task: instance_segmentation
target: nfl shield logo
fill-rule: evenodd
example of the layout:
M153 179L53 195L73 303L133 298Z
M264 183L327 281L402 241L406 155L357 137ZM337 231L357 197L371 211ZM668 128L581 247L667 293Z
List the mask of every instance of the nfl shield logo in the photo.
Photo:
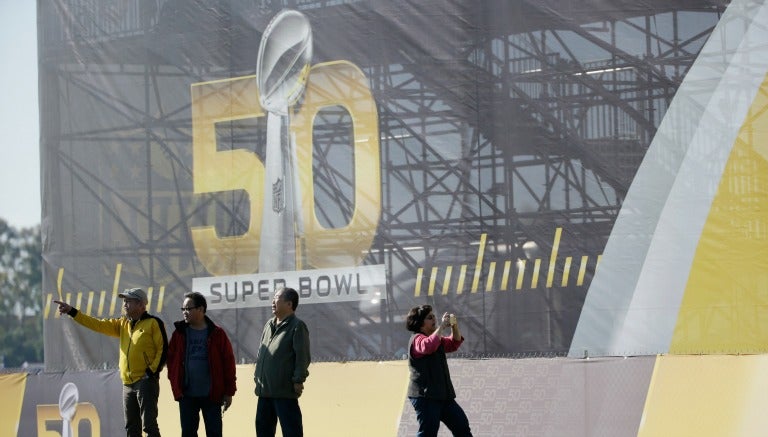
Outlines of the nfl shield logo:
M272 208L274 212L279 214L285 209L284 190L284 186L283 179L278 178L272 186L272 195L273 197Z

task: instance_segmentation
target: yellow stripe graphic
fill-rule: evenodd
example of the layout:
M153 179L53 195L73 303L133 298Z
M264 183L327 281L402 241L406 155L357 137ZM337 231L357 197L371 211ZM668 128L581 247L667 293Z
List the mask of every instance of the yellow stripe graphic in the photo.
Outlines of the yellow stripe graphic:
M740 130L727 162L696 250L670 347L670 353L761 352L768 350L768 318L766 310L768 305L768 79L762 84L749 110L748 115Z
M518 259L484 262L485 256L485 250L488 244L498 244L487 240L487 234L482 234L478 243L478 250L474 265L470 293L477 293L481 286L481 278L485 276L483 288L485 292L502 291L507 290L510 285L510 280L514 281L514 290L523 290L527 280L530 289L538 288L542 270L546 268L545 288L568 287L571 282L570 277L573 264L573 257L569 256L562 260L562 275L558 283L557 271L560 266L558 260L560 243L562 238L563 228L555 228L552 245L548 259L537 258L529 259ZM436 290L440 290L440 295L447 295L454 279L452 273L454 267L458 267L460 271L456 279L455 294L462 295L467 277L468 263L459 265L435 266L423 266L417 268L414 290L414 297L421 297L422 289L426 286L428 296L434 296ZM591 262L588 255L581 255L575 283L576 286L583 286L589 267L593 262L595 271L602 255L598 254ZM498 276L496 270L499 262L503 262L503 268ZM429 268L428 282L425 284L424 268ZM533 262L533 267L527 270L528 261ZM445 270L441 285L439 281L443 269Z
M768 404L768 355L711 355L679 356L670 355L657 357L637 437L678 436L700 437L705 436L764 436L768 427L768 418L763 407Z

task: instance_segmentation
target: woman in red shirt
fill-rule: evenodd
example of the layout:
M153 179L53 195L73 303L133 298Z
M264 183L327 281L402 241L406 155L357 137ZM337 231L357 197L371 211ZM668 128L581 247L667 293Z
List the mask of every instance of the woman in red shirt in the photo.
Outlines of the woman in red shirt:
M460 332L455 315L444 313L439 324L429 304L411 308L406 318L406 328L413 333L410 339L408 349L410 376L408 395L410 401L414 407L419 425L418 437L436 436L442 420L455 436L467 437L472 436L467 416L455 400L456 394L451 380L446 358L446 354L457 350L464 340ZM451 327L451 336L440 336L440 330Z

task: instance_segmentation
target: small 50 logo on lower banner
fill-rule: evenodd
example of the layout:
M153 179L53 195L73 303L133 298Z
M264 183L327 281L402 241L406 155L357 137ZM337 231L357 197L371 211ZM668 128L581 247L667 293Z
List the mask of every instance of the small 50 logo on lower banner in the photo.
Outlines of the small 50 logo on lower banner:
M79 403L79 392L76 385L70 382L64 385L60 393L58 404L44 404L36 406L37 418L37 437L100 437L101 424L98 411L92 403ZM79 435L80 426L83 421L87 421L90 429L90 436Z

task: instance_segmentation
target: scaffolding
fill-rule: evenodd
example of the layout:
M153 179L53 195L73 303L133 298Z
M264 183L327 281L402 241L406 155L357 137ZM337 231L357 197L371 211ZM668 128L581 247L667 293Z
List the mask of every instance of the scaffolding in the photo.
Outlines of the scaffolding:
M497 0L458 2L341 1L59 0L39 3L41 106L59 107L41 124L49 193L60 192L62 181L88 186L100 212L93 234L70 237L112 242L129 235L112 249L113 254L138 253L146 258L146 276L170 271L180 284L201 273L193 262L171 260L189 257L188 227L216 211L217 230L224 235L237 235L247 230L247 197L237 193L191 201L177 200L189 194L191 133L188 94L165 89L183 84L254 74L257 44L267 20L284 7L301 10L309 17L318 36L314 62L351 58L367 77L379 111L383 208L377 235L365 262L390 266L386 304L371 312L362 310L350 320L372 336L360 336L341 356L370 358L395 349L402 338L388 334L412 301L433 300L445 289L444 309L456 308L460 291L441 274L449 266L475 259L480 245L485 249L479 284L487 286L490 265L533 260L552 251L554 235L563 230L557 248L562 257L589 258L583 282L560 280L540 293L501 300L490 294L469 303L472 328L483 333L472 347L473 354L565 354L592 274L634 176L677 89L729 2L718 1L616 1L612 10L600 10L605 1ZM354 204L349 166L325 164L350 140L351 119L339 108L323 111L316 122L314 145L315 188L327 200L316 211L327 227L341 226L349 220ZM148 168L164 165L169 176L160 181L149 172L134 186L117 190L108 181L114 174L89 168L88 151L104 142L142 156ZM264 125L243 120L220 128L220 147L254 147L263 154ZM510 325L496 320L502 312L520 314L543 305L548 308L544 319L519 319L514 329L532 334L503 340L486 327ZM44 197L44 214L59 224L80 220L75 199ZM77 121L106 112L117 115L95 128L84 128ZM65 246L61 256L84 258L102 252ZM147 221L140 235L125 214L127 209ZM94 102L70 116L64 102ZM443 269L434 279L435 295L426 293L429 271ZM435 18L431 26L422 26L411 17ZM132 205L131 190L147 202ZM490 288L502 289L497 276Z

